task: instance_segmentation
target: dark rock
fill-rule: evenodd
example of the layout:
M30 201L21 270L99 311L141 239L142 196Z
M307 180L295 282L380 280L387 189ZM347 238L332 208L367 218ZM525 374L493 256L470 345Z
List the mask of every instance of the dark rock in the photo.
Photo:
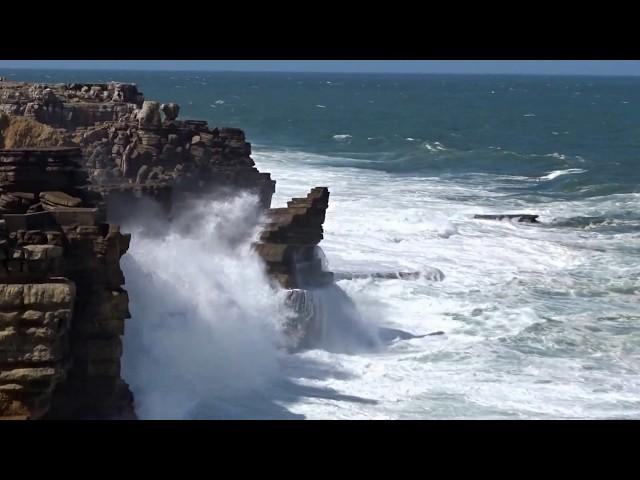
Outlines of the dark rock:
M497 221L506 220L515 220L520 223L540 223L537 219L540 215L522 214L501 214L497 215L474 215L474 219L499 220Z

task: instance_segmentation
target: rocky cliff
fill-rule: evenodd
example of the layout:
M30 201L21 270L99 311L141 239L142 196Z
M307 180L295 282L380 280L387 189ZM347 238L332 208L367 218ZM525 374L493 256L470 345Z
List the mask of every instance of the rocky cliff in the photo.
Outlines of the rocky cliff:
M136 85L113 82L105 84L35 84L0 81L0 115L4 112L10 126L0 125L5 148L32 147L75 144L82 148L84 165L89 173L91 186L106 198L113 212L122 211L117 205L127 205L124 213L132 211L131 205L144 198L155 200L168 209L190 195L200 196L229 189L251 191L257 194L264 208L269 208L276 185L268 173L259 173L251 157L251 145L247 142L243 131L235 128L210 128L206 121L178 120L180 108L177 104L146 101Z
M134 418L133 396L119 374L125 319L129 318L128 298L119 260L129 247L130 235L121 233L114 220L131 220L136 202L152 199L171 213L189 198L248 191L258 195L267 220L256 249L265 262L268 274L291 293L332 283L332 273L324 271L318 249L330 191L324 187L313 188L306 197L292 199L286 208L269 209L276 184L267 173L259 173L251 157L251 147L241 129L209 127L205 121L179 120L179 105L146 101L135 85L116 83L102 84L42 85L0 81L0 190L0 418Z
M287 203L287 208L271 208L265 213L266 221L258 243L253 246L265 262L267 273L283 287L288 290L285 297L285 301L291 313L283 328L286 335L287 346L291 351L315 346L322 335L323 319L313 292L324 288L335 288L333 273L325 269L324 256L318 245L323 238L323 228L329 197L329 190L325 187L314 187L305 198L294 198Z
M119 261L128 248L130 237L120 232L118 226L105 222L99 198L86 189L87 174L80 165L81 151L76 148L53 148L46 149L0 150L0 197L2 217L0 223L0 418L108 418L133 416L133 398L120 376L121 336L124 331L124 321L128 316L128 300Z
M268 274L287 289L306 288L325 285L333 282L333 274L323 270L322 258L318 253L317 246L323 237L323 225L329 198L329 190L325 187L314 187L305 198L295 198L289 201L286 208L273 208L266 211L267 220L260 237L260 242L254 246L266 264Z
M85 163L94 189L108 198L111 203L142 197L154 198L164 204L175 203L191 195L201 196L226 190L245 190L257 194L264 208L269 208L275 188L275 181L271 180L270 173L259 173L251 156L251 145L247 142L243 131L235 128L209 128L206 121L176 120L180 108L174 104L159 104L155 102L144 102L135 119L122 119L118 121L100 123L91 127L75 129L72 140L83 148Z
M82 126L89 126L101 121L111 121L128 116L144 102L144 95L137 90L137 85L116 82L84 84L46 84L0 81L0 111L15 116L26 116L45 124L70 130Z

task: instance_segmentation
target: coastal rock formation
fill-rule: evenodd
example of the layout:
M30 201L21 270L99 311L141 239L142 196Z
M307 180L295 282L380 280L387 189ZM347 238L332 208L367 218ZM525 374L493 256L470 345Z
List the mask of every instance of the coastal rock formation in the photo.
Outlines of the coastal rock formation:
M165 121L171 121L176 120L179 114L180 108L179 104L173 103L169 103L167 104L161 104L161 110L165 116Z
M178 121L180 106L174 103L161 104L154 101L146 101L136 85L113 82L105 84L64 84L48 85L11 82L0 82L0 111L11 115L12 121L21 122L32 131L16 135L12 131L5 135L5 147L44 146L76 144L83 149L84 165L88 171L92 188L104 196L114 212L119 210L116 205L134 206L138 200L148 198L155 200L167 210L190 195L200 196L224 190L239 190L250 191L258 195L263 208L269 208L276 185L269 174L259 172L251 158L251 145L247 142L243 131L236 128L209 128L206 121L189 120ZM46 136L41 133L41 123L51 127ZM33 138L27 143L17 137ZM66 130L66 138L55 137L61 135Z
M286 208L273 208L266 211L267 222L260 236L260 242L254 247L266 263L268 274L280 283L282 287L289 289L305 288L326 285L333 282L333 274L323 270L322 258L316 247L323 237L323 224L328 206L329 190L325 187L315 187L305 198L295 198L288 202Z
M258 243L254 247L265 263L267 272L282 288L289 290L285 297L285 302L292 314L283 326L288 348L294 350L311 347L321 335L324 318L324 312L317 300L315 290L324 288L335 289L333 274L325 269L324 256L317 244L323 239L323 224L328 206L329 190L325 187L315 187L303 198L295 198L289 201L286 208L271 208L266 213L266 221Z
M144 97L137 89L136 85L116 82L88 84L56 84L52 85L32 83L0 81L0 111L15 116L26 116L48 125L71 130L79 126L89 126L101 121L111 121L130 116L133 111L143 103Z
M263 208L269 208L276 185L268 173L259 173L251 156L251 145L246 142L243 130L232 128L209 128L205 121L165 121L158 125L158 104L144 102L148 106L136 121L126 120L102 123L92 127L75 129L72 140L83 148L86 168L89 173L93 189L101 193L113 204L126 200L129 204L135 198L153 198L167 207L193 195L201 196L225 190L240 190L253 192L257 195Z
M475 220L476 219L495 220L499 221L504 220L513 220L519 223L540 223L537 219L540 215L522 214L500 214L498 215L474 215Z
M105 214L100 198L86 188L87 175L79 162L81 151L77 148L52 147L47 149L0 150L0 285L0 418L108 418L133 416L133 398L127 386L120 377L121 336L124 331L124 320L129 317L127 292L121 288L125 281L118 261L128 248L130 236L119 232L119 226L103 222Z
M151 198L168 211L176 213L188 199L248 191L257 195L268 219L256 248L265 262L269 275L289 292L292 306L311 289L333 284L333 274L325 271L319 247L330 192L324 187L313 188L305 198L293 198L286 208L269 209L275 185L269 174L257 171L244 132L236 128L210 128L206 121L178 120L180 108L177 104L146 101L135 85L118 83L41 85L12 82L0 82L0 192L0 418L134 418L133 396L120 375L124 321L130 316L120 259L129 247L130 236L108 221L130 219L136 206ZM296 328L311 332L299 321Z

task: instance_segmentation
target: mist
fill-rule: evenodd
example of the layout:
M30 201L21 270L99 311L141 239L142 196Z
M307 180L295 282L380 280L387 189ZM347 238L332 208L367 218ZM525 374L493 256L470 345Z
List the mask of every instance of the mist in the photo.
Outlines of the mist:
M283 342L279 326L287 313L280 296L275 294L258 257L251 249L251 243L255 238L260 217L257 198L243 194L224 201L201 201L193 204L183 216L171 222L147 211L144 221L134 218L124 227L133 234L130 250L122 259L130 301L132 319L128 321L124 341L123 375L135 394L137 415L144 419L182 419L198 417L215 417L214 406L217 402L264 389L278 376L279 345Z

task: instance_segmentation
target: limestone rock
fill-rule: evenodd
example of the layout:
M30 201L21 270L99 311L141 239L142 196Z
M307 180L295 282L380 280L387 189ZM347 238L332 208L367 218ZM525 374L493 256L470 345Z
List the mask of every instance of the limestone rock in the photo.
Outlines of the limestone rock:
M138 112L137 116L140 128L151 128L160 127L162 123L160 113L160 104L155 101L145 101L142 106L141 110Z
M179 114L180 108L179 104L173 103L161 104L161 110L165 116L165 121L171 121L176 120Z
M323 224L328 206L329 190L325 187L315 187L305 198L295 198L288 202L288 208L274 208L267 211L267 222L260 236L260 241L255 248L266 264L268 273L285 288L299 288L324 285L333 282L332 273L323 271L321 258L318 254L316 247L323 237Z
M111 224L105 224L100 195L86 190L87 176L81 167L82 154L79 148L51 148L0 150L0 259L0 359L0 418L107 418L133 415L132 395L120 377L121 337L124 331L124 320L129 317L127 293L121 288L125 281L118 261L128 248L130 237ZM46 210L38 213L24 213L26 206L28 211L37 205Z
M40 193L40 199L45 208L48 206L53 208L68 207L78 207L82 205L82 199L67 194L63 192L55 192L48 191Z

